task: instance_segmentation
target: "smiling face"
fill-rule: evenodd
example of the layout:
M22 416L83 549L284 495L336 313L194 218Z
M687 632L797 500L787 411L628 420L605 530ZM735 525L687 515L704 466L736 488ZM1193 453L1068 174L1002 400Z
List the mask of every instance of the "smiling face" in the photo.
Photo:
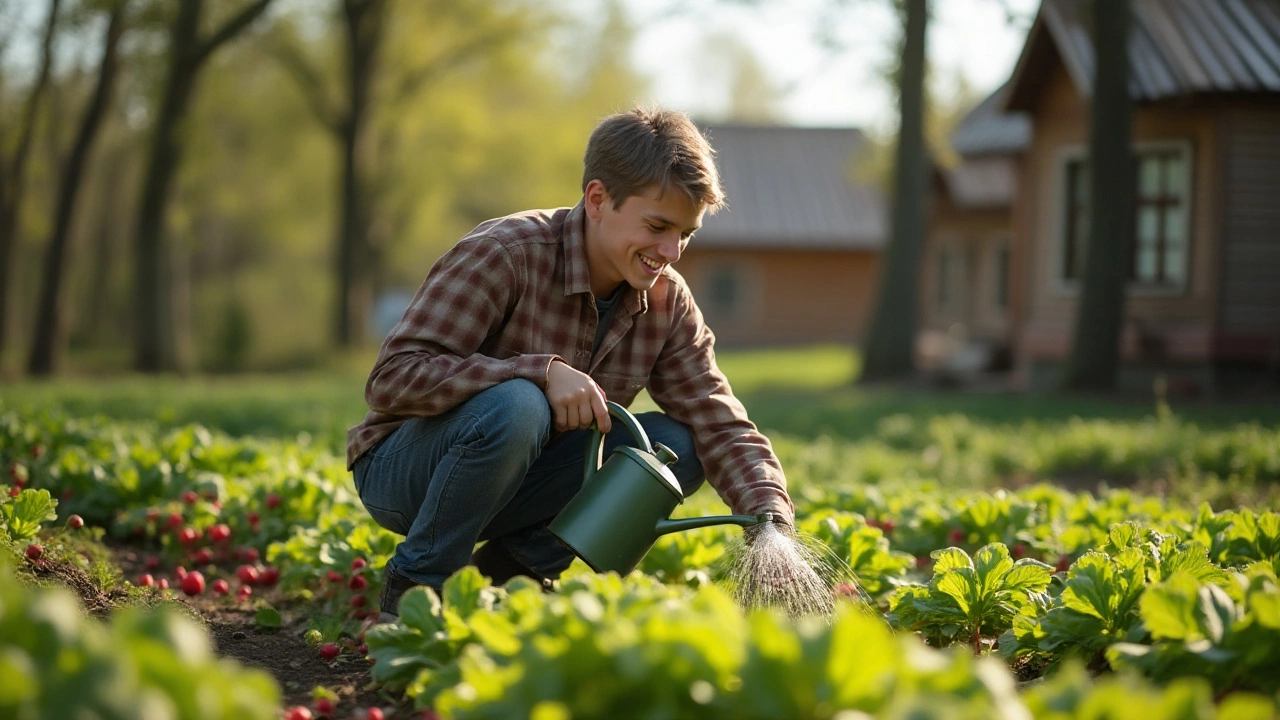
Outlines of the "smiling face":
M608 297L619 284L626 283L636 290L646 291L652 288L664 267L677 261L694 233L701 225L704 208L676 190L664 192L652 185L639 194L630 196L615 210L612 198L599 180L591 180L585 189L586 223L586 251L592 293L597 297Z

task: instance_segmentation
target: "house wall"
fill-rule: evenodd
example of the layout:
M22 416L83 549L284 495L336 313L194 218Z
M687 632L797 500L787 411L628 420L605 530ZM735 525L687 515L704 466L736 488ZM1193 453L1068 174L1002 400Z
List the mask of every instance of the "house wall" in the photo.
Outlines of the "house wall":
M696 247L696 239L675 267L686 279L720 347L768 346L825 342L861 342L875 301L879 253L867 251L735 250ZM725 302L724 277L736 277L739 289L731 302Z
M1222 237L1221 294L1215 352L1219 360L1269 366L1273 372L1280 361L1280 98L1272 96L1222 103L1218 112L1222 175Z
M1140 147L1145 143L1186 144L1191 156L1188 279L1180 291L1131 288L1128 297L1122 351L1126 360L1167 367L1195 366L1211 359L1220 276L1218 244L1221 237L1222 195L1214 191L1221 183L1216 111L1213 105L1199 100L1144 104L1135 108L1133 141ZM1064 239L1065 159L1087 156L1088 109L1060 62L1047 75L1033 113L1033 139L1026 153L1015 213L1026 219L1027 241L1019 264L1025 296L1017 353L1020 374L1032 384L1049 382L1037 372L1039 366L1054 366L1066 359L1073 337L1078 288L1062 279L1060 270ZM1139 343L1139 325L1147 342Z
M920 281L920 328L926 331L946 331L958 323L963 324L969 337L998 344L1010 342L1010 315L1007 306L1001 306L997 297L998 282L997 251L1002 248L1012 249L1012 220L1010 209L964 210L953 205L940 183L935 185L931 198L932 212L929 230L922 253ZM947 265L953 282L948 287L952 295L944 301L940 296L943 288L941 254L948 253Z

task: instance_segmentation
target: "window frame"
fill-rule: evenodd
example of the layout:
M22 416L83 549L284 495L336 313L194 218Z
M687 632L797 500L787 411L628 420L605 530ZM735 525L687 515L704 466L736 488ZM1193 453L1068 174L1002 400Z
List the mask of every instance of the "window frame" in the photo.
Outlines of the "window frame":
M1133 142L1135 161L1145 154L1180 154L1186 163L1185 180L1186 236L1184 242L1184 272L1180 283L1152 284L1134 279L1127 281L1127 291L1130 296L1168 297L1181 297L1189 294L1193 280L1192 273L1195 268L1196 174L1197 162L1193 144L1189 139ZM1057 153L1052 184L1053 230L1051 261L1052 284L1058 296L1074 297L1079 294L1079 279L1066 277L1067 261L1068 231L1074 228L1074 218L1068 218L1070 181L1072 162L1087 162L1087 146L1080 144L1061 146ZM1136 258L1137 245L1137 197L1140 163L1135 163L1134 253Z

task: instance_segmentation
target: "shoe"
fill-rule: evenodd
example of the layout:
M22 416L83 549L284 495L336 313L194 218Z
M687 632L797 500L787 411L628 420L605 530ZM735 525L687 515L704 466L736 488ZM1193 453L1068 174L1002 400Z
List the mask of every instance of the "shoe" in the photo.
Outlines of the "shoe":
M514 577L526 577L532 579L540 584L544 592L552 592L558 589L558 581L545 577L526 567L514 558L499 541L490 540L473 553L470 561L484 576L488 577L495 587L501 587Z
M393 623L398 621L398 605L401 597L409 590L420 584L394 571L388 566L385 575L385 585L379 601L380 614L378 619L378 623Z

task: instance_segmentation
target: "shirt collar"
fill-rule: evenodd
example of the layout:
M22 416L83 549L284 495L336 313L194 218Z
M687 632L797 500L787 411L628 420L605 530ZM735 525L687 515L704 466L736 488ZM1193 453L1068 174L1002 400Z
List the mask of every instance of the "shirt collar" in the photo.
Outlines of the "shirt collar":
M566 216L562 232L565 259L564 278L564 292L566 296L591 292L588 266L585 245L585 223L586 217L584 201L579 201ZM647 293L628 287L623 292L620 297L627 312L632 315L646 313L648 308Z

